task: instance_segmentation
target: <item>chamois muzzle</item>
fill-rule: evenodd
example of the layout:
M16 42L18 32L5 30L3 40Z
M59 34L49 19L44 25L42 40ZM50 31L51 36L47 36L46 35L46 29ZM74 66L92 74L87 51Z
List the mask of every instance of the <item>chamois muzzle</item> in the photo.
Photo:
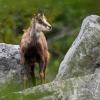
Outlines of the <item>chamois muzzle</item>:
M52 26L48 26L48 30L51 31L52 30Z

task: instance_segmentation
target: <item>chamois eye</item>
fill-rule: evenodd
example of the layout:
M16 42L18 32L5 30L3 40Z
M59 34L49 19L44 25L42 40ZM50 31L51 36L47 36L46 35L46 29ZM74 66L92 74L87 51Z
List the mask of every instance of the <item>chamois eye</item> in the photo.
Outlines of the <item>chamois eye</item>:
M41 19L38 20L39 23L43 23Z

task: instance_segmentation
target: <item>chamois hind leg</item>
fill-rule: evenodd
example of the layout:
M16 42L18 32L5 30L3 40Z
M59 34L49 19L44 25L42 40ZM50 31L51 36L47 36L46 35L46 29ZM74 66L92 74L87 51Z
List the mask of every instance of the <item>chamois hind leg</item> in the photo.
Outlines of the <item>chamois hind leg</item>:
M24 76L24 89L27 88L32 85L35 86L36 86L36 82L34 70L34 65L27 64L29 65L25 66L26 75L25 73Z
M25 67L23 77L23 87L25 90L28 86L28 79L29 73L28 66L26 64Z
M35 65L31 65L30 68L30 73L32 81L34 86L36 85L36 81L35 72L34 67L35 69Z

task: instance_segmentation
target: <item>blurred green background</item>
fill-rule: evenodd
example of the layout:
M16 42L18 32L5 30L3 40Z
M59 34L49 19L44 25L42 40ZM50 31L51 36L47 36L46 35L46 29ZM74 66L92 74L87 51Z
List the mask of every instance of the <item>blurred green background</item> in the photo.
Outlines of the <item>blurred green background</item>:
M21 1L15 0L0 0L0 42L3 42L13 44L19 44L23 33L23 29L27 28L29 26L31 18L32 18L33 14L37 12L39 10L45 10L45 14L48 20L51 24L53 27L53 28L52 32L45 33L46 36L48 41L49 49L49 50L51 54L51 58L46 71L47 74L46 77L47 82L52 81L55 77L58 71L59 65L62 60L63 59L65 54L69 48L76 37L78 32L79 32L82 21L85 17L89 15L94 14L100 15L100 0L19 0ZM38 71L38 66L36 69L36 74Z

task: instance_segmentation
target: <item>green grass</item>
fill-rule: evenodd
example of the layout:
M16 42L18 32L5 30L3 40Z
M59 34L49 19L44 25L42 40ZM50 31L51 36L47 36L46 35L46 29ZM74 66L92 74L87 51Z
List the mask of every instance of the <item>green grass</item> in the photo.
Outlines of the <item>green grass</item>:
M63 27L66 27L66 29L71 29L67 31L64 33L67 34L66 36L57 40L53 41L49 44L49 50L51 54L51 58L49 63L47 67L46 74L46 81L49 82L53 80L58 72L59 66L65 55L67 51L70 47L74 40L78 32L74 31L76 29L79 27L80 27L82 20L87 16L92 14L96 14L100 15L100 1L96 2L95 0L19 0L21 1L15 0L0 0L0 42L3 42L13 44L19 44L23 32L22 31L23 28L27 28L29 25L30 21L32 17L32 14L36 12L41 9L41 10L45 10L45 15L46 15L48 20L51 24L53 27L53 31L49 33L46 33L46 37L49 39L51 39L61 31L62 31ZM39 97L39 94L35 96L36 95L21 96L23 95L9 94L20 90L23 90L23 84L20 86L14 82L12 81L11 83L7 83L2 86L0 86L0 97L7 95L7 97L3 99L0 98L0 100L33 100L33 98L36 98L36 100L38 95ZM36 73L37 85L41 84L40 83L39 74L38 75L39 68L40 67L36 66L35 73ZM31 87L30 83L29 82L28 87ZM71 31L71 34L68 33Z

